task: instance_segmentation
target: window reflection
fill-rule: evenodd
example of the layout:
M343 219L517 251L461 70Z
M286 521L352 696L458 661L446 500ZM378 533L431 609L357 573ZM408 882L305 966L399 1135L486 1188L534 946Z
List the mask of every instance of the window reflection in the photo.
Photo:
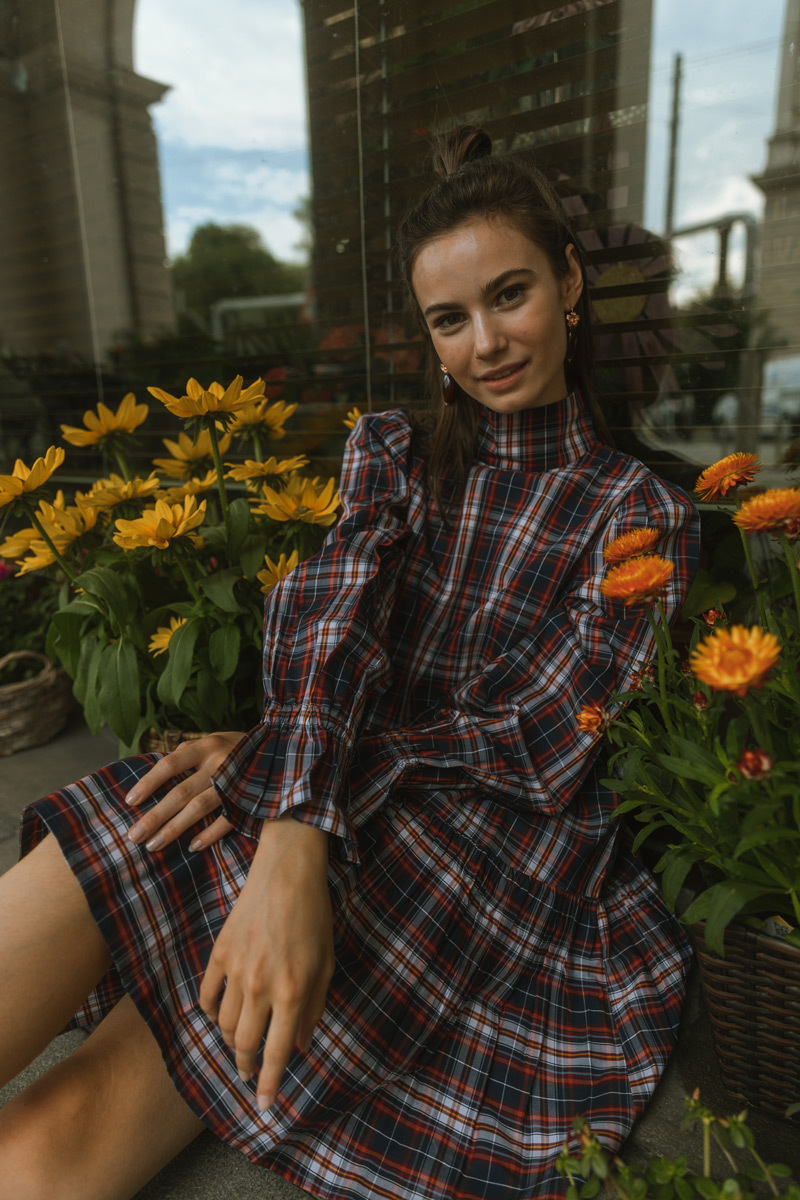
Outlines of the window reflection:
M781 455L800 434L800 301L795 266L800 189L795 161L800 0L763 0L755 16L748 0L588 0L521 6L506 0L258 0L232 0L224 7L202 0L11 0L0 15L3 159L7 185L0 191L4 266L0 278L0 469L60 441L59 427L102 398L115 405L131 389L143 400L147 383L177 389L189 378L266 377L272 396L300 404L298 446L332 463L341 449L343 411L418 402L420 342L407 314L391 251L392 231L417 182L430 131L453 119L484 124L501 150L529 149L557 186L587 249L596 316L601 388L619 444L684 482L723 451L757 446L770 468L763 482L786 482ZM153 438L170 433L162 413ZM143 462L158 451L144 444Z

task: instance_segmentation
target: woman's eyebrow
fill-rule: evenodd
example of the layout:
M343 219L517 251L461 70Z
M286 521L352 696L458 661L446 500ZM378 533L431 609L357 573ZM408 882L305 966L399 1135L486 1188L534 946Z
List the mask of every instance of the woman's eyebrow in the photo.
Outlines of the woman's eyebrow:
M522 275L530 277L536 274L531 268L510 268L488 281L481 289L481 293L484 297L500 289L513 278ZM434 313L442 311L450 311L462 307L457 301L445 301L432 304L425 309L423 314L425 318Z

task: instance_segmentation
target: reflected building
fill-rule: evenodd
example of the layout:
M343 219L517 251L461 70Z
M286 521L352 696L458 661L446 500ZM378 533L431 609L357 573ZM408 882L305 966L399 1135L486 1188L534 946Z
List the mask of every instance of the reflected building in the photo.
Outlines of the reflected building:
M795 356L800 352L800 277L797 266L800 255L800 0L786 0L775 130L768 142L768 155L766 169L752 180L765 194L765 208L763 221L760 290L762 301L768 307L771 322L777 334L786 344L775 349L774 357Z
M148 108L163 97L167 86L138 75L133 68L133 24L135 0L7 0L0 10L0 150L4 181L0 196L2 240L0 279L0 349L18 354L103 361L111 347L134 338L146 338L174 327L174 307L166 257L156 141Z

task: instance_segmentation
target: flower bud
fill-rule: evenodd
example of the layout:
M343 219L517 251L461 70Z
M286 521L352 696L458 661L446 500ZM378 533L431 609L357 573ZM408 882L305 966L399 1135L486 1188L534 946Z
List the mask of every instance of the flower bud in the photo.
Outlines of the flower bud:
M736 765L737 769L746 780L761 780L769 778L770 772L773 764L770 757L759 747L754 750L748 749L743 751Z

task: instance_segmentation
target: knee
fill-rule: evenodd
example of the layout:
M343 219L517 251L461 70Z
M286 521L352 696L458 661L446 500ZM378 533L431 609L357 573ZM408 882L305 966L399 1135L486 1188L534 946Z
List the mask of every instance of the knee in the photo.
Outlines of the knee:
M18 1200L78 1200L86 1195L81 1181L91 1141L91 1124L103 1099L84 1080L77 1077L66 1062L59 1065L12 1100L0 1113L0 1177L3 1181L3 1194Z

